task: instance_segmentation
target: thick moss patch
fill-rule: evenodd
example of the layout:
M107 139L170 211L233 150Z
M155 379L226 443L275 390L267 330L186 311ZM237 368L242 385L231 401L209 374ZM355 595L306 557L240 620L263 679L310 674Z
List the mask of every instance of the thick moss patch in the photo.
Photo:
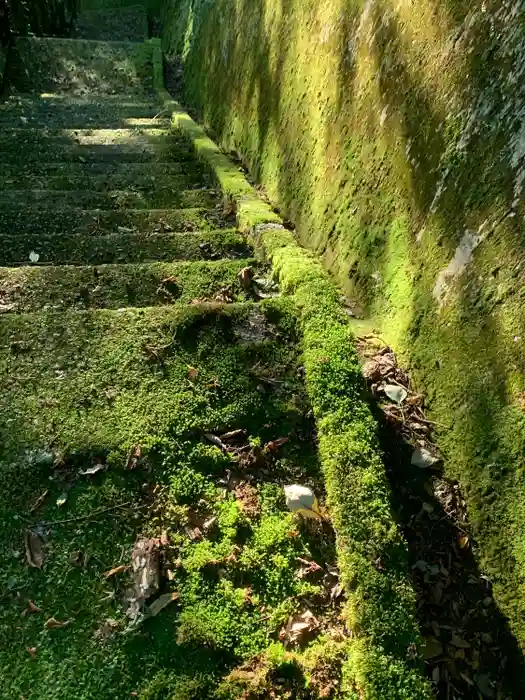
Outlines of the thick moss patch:
M513 3L496 2L483 6L447 1L420 4L416 13L412 2L258 1L185 2L166 0L164 48L182 57L185 67L185 97L220 137L227 151L237 149L274 202L295 225L300 241L318 253L355 305L371 316L376 331L403 352L428 400L431 418L438 423L448 476L460 480L468 499L481 565L494 584L496 598L522 645L525 639L523 471L525 444L523 425L523 360L522 281L523 101L519 85L523 69L523 29ZM462 266L457 264L474 238L478 247Z
M0 268L0 300L5 309L13 311L34 311L42 309L87 308L119 308L127 306L152 306L160 304L171 304L176 301L189 303L205 299L209 301L220 300L225 294L227 300L240 300L244 298L243 290L238 278L239 271L254 261L241 259L233 261L225 260L202 262L123 264L102 265L98 267L84 266L39 266L11 268Z
M299 526L284 509L282 484L299 477L315 485L318 477L308 402L298 372L300 362L294 317L289 304L273 302L262 307L149 309L145 311L68 313L2 317L0 324L0 369L6 380L0 401L2 414L9 417L1 426L0 567L3 595L0 658L5 696L44 700L130 697L239 697L238 680L221 681L235 666L274 649L266 664L278 675L293 669L293 685L303 697L317 698L316 689L306 690L306 668L322 667L313 659L301 666L297 657L287 655L276 641L289 616L325 589L298 576L302 559L314 558L322 567L333 564L333 547L325 535ZM128 561L137 535L159 536L164 529L169 542L166 559L171 578L163 578L164 591L176 591L180 598L157 617L133 628L125 616L124 594L130 583L129 572L106 579L103 573ZM271 470L263 475L246 463L240 483L251 477L252 510L223 484L237 468L231 457L207 441L203 434L243 428L255 451L278 437L287 436L291 441L260 463ZM39 525L46 545L43 569L30 569L24 560L24 534L28 524ZM192 540L186 533L194 512L215 523L203 540ZM129 448L140 444L142 457L134 470L128 467ZM105 469L92 477L78 474L98 461ZM44 623L51 617L68 625L57 629ZM30 601L43 612L25 612ZM318 640L317 651L335 643ZM337 679L337 653L333 673Z
M121 262L126 263L156 261L171 262L175 260L234 258L248 257L251 253L243 236L231 229L173 234L152 233L148 234L134 233L121 233L96 236L62 234L25 236L3 236L1 240L0 265L28 265L31 253L38 252L40 263L47 263L71 265L98 265Z

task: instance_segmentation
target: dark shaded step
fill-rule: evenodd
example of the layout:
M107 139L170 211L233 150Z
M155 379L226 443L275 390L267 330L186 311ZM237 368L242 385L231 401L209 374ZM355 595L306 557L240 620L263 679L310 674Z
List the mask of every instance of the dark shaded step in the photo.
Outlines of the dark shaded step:
M170 115L157 101L134 100L124 94L110 97L98 96L89 99L49 95L45 97L14 94L0 104L0 126L7 128L15 128L24 129L45 127L49 129L67 128L71 129L82 128L126 128L139 126L162 127L169 126L168 122Z
M125 167L115 168L115 172L95 174L89 164L70 164L63 166L61 174L51 175L43 173L36 175L26 170L23 174L13 174L2 178L0 167L0 201L3 201L3 192L9 200L9 191L28 191L27 205L32 201L32 191L66 191L70 190L111 193L111 191L128 190L143 194L147 200L164 200L167 192L179 192L199 183L203 185L208 181L211 185L211 177L207 177L197 163L189 162L185 167L181 164L170 173L162 173L162 163L157 173L152 163L146 172L141 169L145 167L141 165L130 168ZM164 206L152 203L150 207Z
M28 37L19 37L15 41L10 53L7 76L9 85L21 92L42 94L60 92L80 95L125 93L129 95L153 95L152 46L148 43L114 42Z
M145 128L127 128L125 129L70 129L66 130L36 129L6 129L0 132L0 150L3 164L16 164L21 167L38 161L53 162L105 162L112 161L123 162L180 161L195 158L189 146L183 139L167 129Z
M81 11L75 23L74 38L93 40L144 42L148 37L148 23L145 6L138 6L107 8L96 10Z
M99 265L108 263L187 260L214 260L220 258L237 258L250 256L252 252L241 234L231 228L213 231L192 233L166 234L156 234L124 233L97 237L81 235L65 235L5 236L0 239L0 266L28 265L31 255L39 255L38 264Z
M49 210L32 208L19 211L8 209L2 212L0 218L0 234L30 236L36 238L40 235L75 234L100 236L106 234L129 233L167 233L187 231L211 230L222 227L235 225L235 218L224 216L222 207L217 207L212 210L199 208L185 209L158 209L154 210L128 209L118 210L71 208Z
M121 308L127 306L139 307L170 304L176 301L189 303L204 299L223 301L221 291L228 288L228 301L240 300L244 298L237 276L240 270L247 265L254 264L252 259L241 260L223 260L207 262L155 263L109 265L80 267L66 266L31 266L0 269L0 308L5 312L28 312L32 311L71 308Z
M188 160L177 162L120 163L116 161L112 162L53 162L49 163L43 162L32 163L30 168L24 165L0 163L0 190L9 188L14 189L50 189L50 183L55 190L60 180L64 184L57 189L80 189L76 187L71 187L71 182L85 182L92 178L106 178L114 185L121 183L128 185L139 181L154 182L156 178L175 177L186 174L191 178L208 177L206 172L198 161Z
M46 190L8 190L0 191L0 218L4 211L20 210L24 208L52 209L77 206L94 209L113 209L192 208L214 208L220 200L218 191L204 188L179 191L173 190L169 186L162 189L145 189L141 191L123 190L117 190L105 192L97 192L85 190L64 190L60 191Z

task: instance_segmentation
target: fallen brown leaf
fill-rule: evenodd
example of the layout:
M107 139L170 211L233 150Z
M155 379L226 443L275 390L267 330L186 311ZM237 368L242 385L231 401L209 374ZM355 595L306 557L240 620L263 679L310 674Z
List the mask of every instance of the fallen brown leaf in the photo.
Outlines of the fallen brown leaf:
M128 455L126 466L127 469L135 469L137 466L139 461L142 456L142 449L140 445L131 448Z
M29 600L28 603L28 611L31 613L42 613L43 609L38 606L31 600Z
M44 626L47 629L56 629L65 627L69 625L71 621L69 620L64 621L60 621L53 617L52 617L45 621Z
M31 513L35 512L42 504L44 501L50 490L46 489L35 501L29 509Z
M290 441L291 440L287 437L282 437L284 438L279 438L275 440L271 441L266 444L266 449L271 452L273 453L277 451L282 446Z
M105 572L104 572L103 576L107 579L111 577L129 570L131 566L127 565L120 565L118 566L113 568Z
M28 529L25 534L25 547L27 564L32 567L41 569L44 562L44 542L41 536L36 533L32 530Z
M26 649L28 653L29 653L31 657L35 658L37 653L37 647L27 647Z

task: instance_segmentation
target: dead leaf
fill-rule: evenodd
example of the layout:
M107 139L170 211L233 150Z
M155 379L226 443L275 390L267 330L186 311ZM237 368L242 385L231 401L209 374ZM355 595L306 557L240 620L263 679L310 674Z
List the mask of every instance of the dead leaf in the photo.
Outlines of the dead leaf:
M229 451L228 450L227 446L221 441L221 439L214 435L210 433L206 433L205 436L207 440L220 449L225 452Z
M31 655L31 657L35 658L37 653L37 647L28 647L26 648L27 652Z
M120 565L118 566L113 568L105 572L104 572L103 576L107 579L116 575L124 572L129 570L131 566L127 565Z
M119 628L120 624L117 620L111 618L107 618L102 624L93 634L93 638L98 641L103 641L108 639L113 636L117 629Z
M53 617L51 617L44 623L44 627L47 629L56 629L65 627L69 625L71 621L69 620L64 621L60 621Z
M126 469L135 469L137 466L139 461L142 456L142 449L140 445L135 445L137 446L131 448L128 454L126 465Z
M289 442L291 440L287 437L282 437L284 438L279 438L271 441L266 444L266 449L271 452L273 453L278 451L280 447Z
M286 626L281 632L280 635L281 641L292 643L299 643L304 640L310 633L319 627L319 622L310 610L306 610L305 612L290 617Z
M465 549L468 547L469 543L469 537L466 535L461 535L458 540L459 545L461 549Z
M220 436L221 441L226 442L235 441L246 436L246 430L242 429L239 429L231 431L225 433Z
M105 470L105 465L100 463L97 463L85 470L79 470L78 474L83 475L94 475L101 471Z
M249 266L244 268L239 272L237 276L241 285L245 292L249 292L251 288L253 281L254 276L254 272L253 268Z
M148 606L148 611L150 616L155 617L164 609L170 604L175 601L179 598L179 594L176 592L170 592L162 595L154 601Z
M29 510L32 513L38 509L41 506L50 490L46 489L35 501Z
M41 536L36 533L32 530L28 529L25 534L25 542L26 560L30 567L41 569L44 562L44 542Z
M188 365L188 377L191 381L195 381L197 379L198 375L198 371L199 370L194 367Z
M159 590L160 582L160 558L158 546L158 540L154 540L146 537L140 537L135 544L132 553L132 563L134 582L135 595L137 600L146 600L152 596Z
M443 651L442 644L434 637L429 635L424 638L423 658L428 660L442 655Z
M439 458L435 456L424 447L417 447L413 453L411 460L411 464L420 468L429 468L433 466L439 462Z
M161 534L160 539L160 543L163 547L167 547L169 544L169 539L168 530L164 529Z
M38 606L31 600L29 600L28 603L28 611L31 613L42 613L43 609Z
M461 649L466 649L470 648L471 645L458 635L454 634L452 635L451 644L454 646Z
M383 389L386 396L396 403L401 404L407 398L408 394L407 390L403 387L398 385L386 384Z

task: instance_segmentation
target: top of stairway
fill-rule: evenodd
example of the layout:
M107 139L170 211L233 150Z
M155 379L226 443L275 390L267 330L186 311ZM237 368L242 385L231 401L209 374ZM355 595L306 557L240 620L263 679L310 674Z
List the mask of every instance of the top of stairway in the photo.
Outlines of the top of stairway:
M121 41L142 42L148 38L148 23L146 10L142 5L127 7L105 8L97 10L87 10L80 13L75 24L75 38L82 39L92 39L108 41Z

